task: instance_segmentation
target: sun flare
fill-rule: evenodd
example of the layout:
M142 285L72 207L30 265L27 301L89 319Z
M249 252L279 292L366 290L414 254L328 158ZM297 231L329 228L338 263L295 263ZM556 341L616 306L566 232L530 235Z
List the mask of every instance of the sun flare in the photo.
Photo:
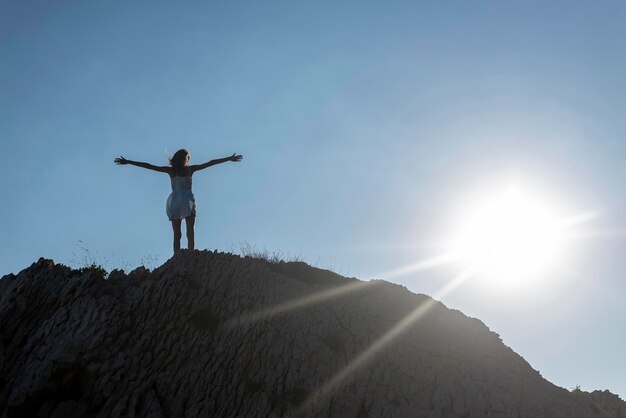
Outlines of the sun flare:
M515 187L508 187L502 192L480 202L467 210L454 240L452 251L455 258L478 277L497 281L508 286L515 286L543 276L556 265L562 253L564 242L564 224L546 203Z

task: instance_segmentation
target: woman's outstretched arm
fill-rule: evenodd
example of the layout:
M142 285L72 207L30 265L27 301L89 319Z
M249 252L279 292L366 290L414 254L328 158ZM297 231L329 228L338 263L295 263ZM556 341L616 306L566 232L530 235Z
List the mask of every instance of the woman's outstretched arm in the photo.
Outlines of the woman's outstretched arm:
M128 164L155 171L169 173L172 167L164 166L156 166L148 163L129 160L125 159L122 155L114 160L115 163L119 165L124 165Z
M191 173L202 170L209 167L226 162L239 162L244 158L240 155L236 155L236 152L231 156L219 159L212 160L203 164L193 165L190 166Z

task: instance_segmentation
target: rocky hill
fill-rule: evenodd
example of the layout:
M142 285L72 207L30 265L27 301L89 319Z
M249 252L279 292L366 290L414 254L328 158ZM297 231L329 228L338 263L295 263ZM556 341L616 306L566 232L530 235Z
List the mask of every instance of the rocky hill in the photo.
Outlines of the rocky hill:
M626 417L626 403L610 392L571 392L548 382L483 324L424 295L416 295L399 286L382 281L363 282L298 263L275 263L223 253L183 251L152 272L140 268L127 275L115 270L106 278L98 271L77 271L43 258L17 275L7 275L0 280L0 417L81 417L86 416L191 417L225 416L444 417Z

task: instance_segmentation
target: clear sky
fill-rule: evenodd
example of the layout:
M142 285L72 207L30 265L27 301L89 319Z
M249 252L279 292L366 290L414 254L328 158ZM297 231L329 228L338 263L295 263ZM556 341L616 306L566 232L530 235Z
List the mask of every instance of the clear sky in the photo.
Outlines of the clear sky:
M462 215L465 199L513 178L550 201L566 217L593 212L583 235L568 242L567 254L550 276L520 292L496 291L482 282L469 280L441 299L446 305L482 320L547 379L565 388L608 389L626 398L625 253L626 108L626 3L569 1L275 2L146 2L0 1L0 138L3 150L0 263L0 274L21 271L41 256L77 266L88 257L108 267L158 266L171 256L171 227L164 210L170 187L167 175L112 163L116 156L166 165L168 156L183 146L191 152L192 164L240 152L245 161L212 167L193 176L197 206L196 247L236 251L242 243L303 258L310 263L361 279L387 278L420 293L435 295L457 272L450 266L390 277L389 271L439 255L448 225Z

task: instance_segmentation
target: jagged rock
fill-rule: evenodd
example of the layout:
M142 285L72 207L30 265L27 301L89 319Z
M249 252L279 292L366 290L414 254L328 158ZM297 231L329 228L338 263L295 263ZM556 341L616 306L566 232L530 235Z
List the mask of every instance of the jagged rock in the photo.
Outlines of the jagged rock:
M152 272L140 268L127 275L117 269L106 278L96 271L79 271L42 259L17 275L7 275L0 280L0 417L38 416L42 417L125 416L153 417L212 416L301 416L534 417L626 417L626 403L610 392L570 392L546 381L484 325L427 297L383 281L362 282L299 263L274 263L217 252L183 251ZM416 316L403 329L393 328L409 315Z

